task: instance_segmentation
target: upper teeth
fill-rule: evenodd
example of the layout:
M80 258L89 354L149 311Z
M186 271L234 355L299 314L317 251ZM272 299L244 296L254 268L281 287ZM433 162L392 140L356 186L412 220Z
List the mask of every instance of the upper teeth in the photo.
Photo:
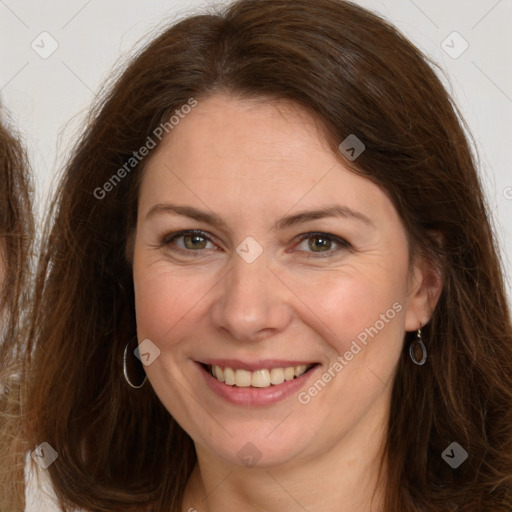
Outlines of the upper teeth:
M211 374L218 380L228 385L235 385L238 387L254 387L263 388L283 383L285 381L289 381L304 374L312 365L300 365L283 368L261 369L252 372L247 370L239 369L234 369L227 367L223 369L220 366L214 365L211 368Z

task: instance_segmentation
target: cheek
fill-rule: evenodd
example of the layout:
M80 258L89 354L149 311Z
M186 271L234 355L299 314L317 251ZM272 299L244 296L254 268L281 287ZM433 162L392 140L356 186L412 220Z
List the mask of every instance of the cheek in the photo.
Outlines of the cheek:
M190 302L194 295L193 281L185 284L170 273L160 269L156 266L141 266L134 265L135 308L137 320L137 328L140 339L149 338L157 342L164 339L166 335L186 312Z
M392 373L402 349L403 330L404 292L405 277L399 266L385 272L373 263L319 274L308 279L295 277L293 289L297 295L308 307L303 309L310 316L301 318L316 333L320 350L328 354L330 367L341 355L342 377L337 377L335 387L342 386L353 390L356 397L361 392L364 396L365 382L372 382L380 389L381 381L386 382ZM330 349L325 352L326 344ZM334 369L336 375L341 372Z
M149 258L143 256L139 258L134 259L133 275L134 283L136 316L139 339L149 338L157 344L168 343L174 338L168 334L179 325L181 327L187 323L189 317L205 292L205 287L200 278L191 278L190 274L186 278L184 270L171 269L169 265L161 261L153 261Z
M308 317L307 321L338 354L343 354L352 347L352 341L358 341L359 345L365 349L370 346L369 341L376 340L374 353L388 350L390 345L395 344L400 340L403 324L402 312L404 308L405 294L405 276L395 268L394 272L376 272L368 267L321 273L308 278L303 275L295 278L291 287L299 299L306 307L302 309Z

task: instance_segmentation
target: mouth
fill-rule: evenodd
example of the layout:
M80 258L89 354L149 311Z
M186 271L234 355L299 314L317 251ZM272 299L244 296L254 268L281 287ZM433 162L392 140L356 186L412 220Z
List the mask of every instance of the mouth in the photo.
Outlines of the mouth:
M208 374L219 382L225 385L240 388L267 388L279 386L285 383L301 377L316 367L319 363L293 365L280 367L262 368L251 371L251 370L240 368L235 368L225 365L199 363Z

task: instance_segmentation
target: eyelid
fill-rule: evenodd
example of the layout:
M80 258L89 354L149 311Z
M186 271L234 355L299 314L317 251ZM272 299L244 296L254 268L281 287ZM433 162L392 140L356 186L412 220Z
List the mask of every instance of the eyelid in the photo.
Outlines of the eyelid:
M204 237L210 239L210 236L204 231L196 229L191 229L187 230L182 230L166 233L159 237L164 243L166 242L168 243L174 239L183 236L191 234L192 235L199 235Z

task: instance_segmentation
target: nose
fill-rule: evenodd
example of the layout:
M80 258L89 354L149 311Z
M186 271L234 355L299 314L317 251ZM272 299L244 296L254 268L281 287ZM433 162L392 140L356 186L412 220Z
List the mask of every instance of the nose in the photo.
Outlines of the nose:
M218 294L212 308L212 320L217 329L227 332L237 341L246 343L259 341L285 330L292 318L292 309L290 301L290 292L283 283L268 266L268 262L264 253L255 261L249 264L235 253L233 265L230 270L218 286Z

